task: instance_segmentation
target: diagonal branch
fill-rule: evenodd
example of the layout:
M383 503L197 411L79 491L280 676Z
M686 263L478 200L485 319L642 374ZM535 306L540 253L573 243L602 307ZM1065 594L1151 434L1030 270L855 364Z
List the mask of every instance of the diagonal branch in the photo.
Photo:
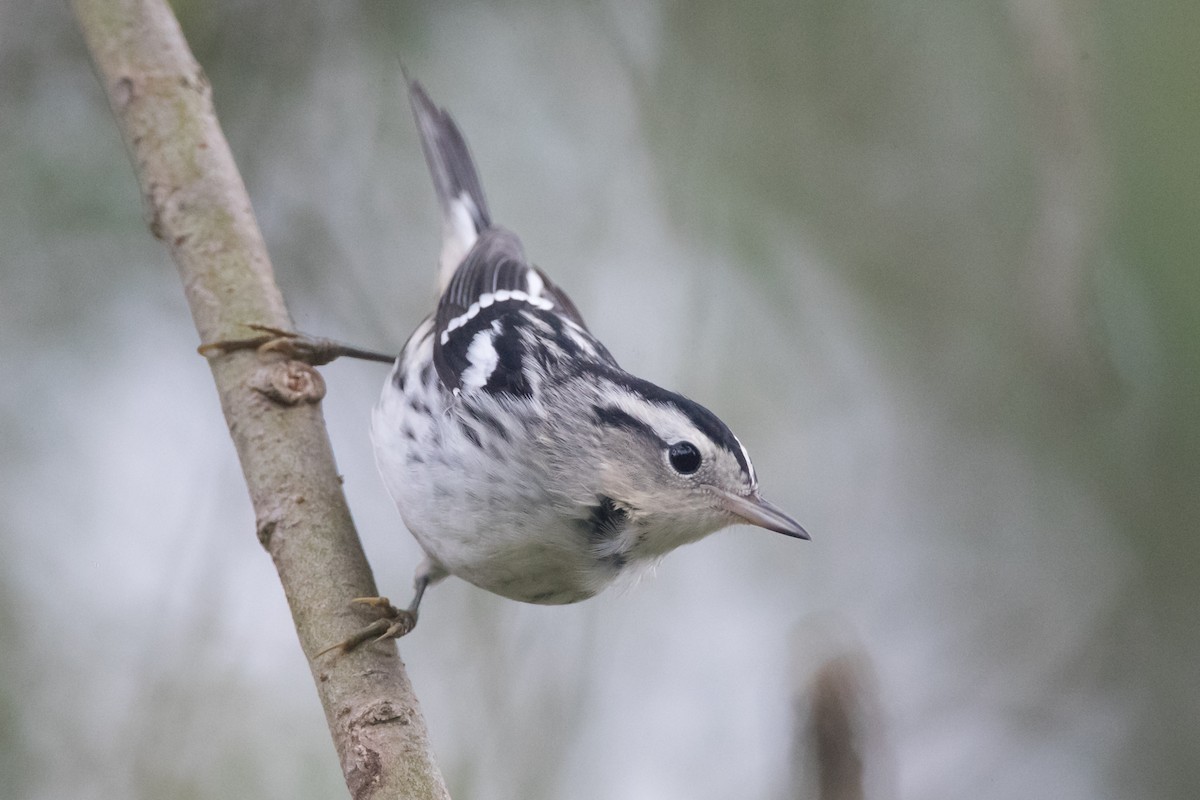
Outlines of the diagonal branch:
M324 383L312 368L276 353L262 357L249 350L211 358L210 366L256 513L258 536L275 563L292 612L301 646L306 654L351 793L354 798L448 798L431 754L423 719L393 642L314 660L314 654L362 625L346 600L378 594L342 492L320 406ZM154 235L166 242L177 265L200 338L205 342L244 337L246 322L287 330L291 325L243 184L213 110L210 87L165 0L73 0L73 8L133 161Z

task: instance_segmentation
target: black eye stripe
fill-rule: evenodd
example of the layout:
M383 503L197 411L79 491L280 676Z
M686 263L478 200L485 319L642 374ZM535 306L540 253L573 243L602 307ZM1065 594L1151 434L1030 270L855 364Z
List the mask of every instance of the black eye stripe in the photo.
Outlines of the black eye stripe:
M665 444L650 425L634 417L621 409L614 406L607 406L593 405L593 409L597 422L607 426L627 429L655 441Z
M727 426L713 412L683 396L626 373L611 364L584 361L574 365L579 374L592 376L598 380L605 380L651 403L676 409L686 417L693 426L710 441L731 454L747 476L752 476L752 469L739 442Z

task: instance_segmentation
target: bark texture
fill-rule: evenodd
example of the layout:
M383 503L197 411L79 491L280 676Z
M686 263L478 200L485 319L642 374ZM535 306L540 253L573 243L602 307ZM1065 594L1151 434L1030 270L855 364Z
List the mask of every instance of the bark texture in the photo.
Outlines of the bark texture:
M424 721L393 642L359 649L349 654L330 653L314 661L314 654L364 625L362 615L347 604L350 598L378 594L345 501L320 407L325 385L313 368L280 355L240 351L212 358L210 364L224 413L242 466L257 519L257 535L276 565L353 798L448 798L431 754ZM247 194L213 110L210 87L165 0L74 0L72 6L132 158L152 233L167 244L177 266L202 343L246 337L246 322L290 330L291 322L278 287Z

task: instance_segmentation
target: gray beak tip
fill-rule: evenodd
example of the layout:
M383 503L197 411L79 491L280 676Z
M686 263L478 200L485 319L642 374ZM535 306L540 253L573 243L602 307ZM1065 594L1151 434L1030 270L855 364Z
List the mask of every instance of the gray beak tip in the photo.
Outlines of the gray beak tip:
M756 494L744 496L720 490L715 490L719 497L721 508L743 522L799 539L810 540L810 536L801 525L774 505Z
M794 538L810 541L811 537L804 528L797 524L793 529L787 530L779 530L779 532Z

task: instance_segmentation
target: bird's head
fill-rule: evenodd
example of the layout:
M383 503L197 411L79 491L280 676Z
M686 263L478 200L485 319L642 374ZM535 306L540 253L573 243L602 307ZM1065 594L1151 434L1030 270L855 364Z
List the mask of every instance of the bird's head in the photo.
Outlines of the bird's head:
M597 438L589 447L599 494L627 515L637 539L630 551L638 557L652 558L732 524L750 524L797 538L810 538L797 522L760 496L755 468L740 441L714 413L685 397L621 372L589 382L595 389L586 426Z

